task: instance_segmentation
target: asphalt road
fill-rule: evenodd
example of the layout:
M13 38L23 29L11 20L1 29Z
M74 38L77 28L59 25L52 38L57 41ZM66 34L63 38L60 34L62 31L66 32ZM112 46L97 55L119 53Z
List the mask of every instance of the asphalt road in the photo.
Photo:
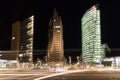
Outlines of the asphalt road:
M32 71L20 71L22 72L18 71L6 72L1 72L0 75L0 80L120 80L120 71L100 71L84 70L71 71L65 72L60 72L56 73L50 72L45 71L43 72L39 70L36 70Z
M120 74L118 77L118 74L113 74L115 75L111 74L98 74L100 73L92 74L84 74L79 73L75 74L68 74L60 76L53 77L44 79L41 80L120 80Z
M34 79L37 80L120 80L120 72L114 71L108 71L110 72L105 71L101 72L103 71L86 71L82 72L76 72L65 74L54 76L52 76L47 78L43 77L45 78Z

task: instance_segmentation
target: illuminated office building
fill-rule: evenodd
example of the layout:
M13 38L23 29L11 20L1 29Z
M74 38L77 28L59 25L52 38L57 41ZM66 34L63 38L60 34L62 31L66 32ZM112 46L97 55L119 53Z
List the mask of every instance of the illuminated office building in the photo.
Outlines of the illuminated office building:
M11 46L11 50L19 50L19 43L20 35L19 37L20 33L20 22L18 21L16 22L12 25L12 35Z
M49 25L48 40L48 57L47 55L48 59L48 62L53 62L55 66L55 62L57 64L62 63L64 59L64 55L63 42L63 29L62 22L61 18L56 11L56 10L55 8L53 15L53 16L50 20Z
M20 36L19 37L20 33L20 22L18 21L16 22L12 25L12 33L11 46L11 52L12 54L15 53L14 56L11 57L14 57L14 59L18 59L19 51L19 50ZM9 55L8 55L9 57L11 56ZM15 57L15 55L16 55L16 56ZM7 59L8 59L8 58L7 57Z
M101 36L100 21L100 11L98 5L96 5L92 6L89 10L87 10L83 16L81 21L82 23L82 61L84 62L88 62L99 63L104 56L103 51L101 54Z
M18 21L16 21L16 22L12 24L12 30L11 43L11 50L9 51L0 51L1 53L0 54L0 58L6 60L14 60L18 61L19 50L20 38L20 27L21 23Z
M18 53L17 58L20 57L25 58L20 60L23 62L32 62L33 60L33 30L34 32L33 28L34 16L33 16L29 17L29 18L19 22L20 21L15 22L12 26L12 38L11 42L12 40L11 45L11 51L15 51L15 52L17 55Z
M20 34L20 54L23 54L23 57L27 56L25 57L29 59L27 60L28 59L24 59L24 63L25 62L29 61L27 62L33 62L33 35L34 31L33 33L34 29L33 26L34 22L33 24L34 20L34 16L29 17L28 19L21 21Z

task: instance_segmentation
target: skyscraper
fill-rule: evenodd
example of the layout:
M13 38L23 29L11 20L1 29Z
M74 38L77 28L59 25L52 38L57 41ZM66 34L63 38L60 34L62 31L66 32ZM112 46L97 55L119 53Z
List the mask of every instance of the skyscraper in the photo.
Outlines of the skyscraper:
M53 17L51 18L49 24L48 39L48 53L47 58L48 56L48 62L51 63L49 62L54 63L54 66L56 66L56 64L61 64L63 62L64 58L64 48L63 44L64 46L63 39L63 29L62 22L61 18L56 11L56 9L54 9Z
M12 56L16 59L18 59L19 51L20 37L20 22L19 21L15 22L12 26L12 34L11 47L12 52L16 52L14 53L18 56Z
M23 54L24 60L22 61L27 62L33 62L33 35L34 31L33 33L34 29L33 25L34 23L33 24L34 20L34 16L29 17L28 19L21 21L20 35L20 54ZM27 58L29 59L26 59Z
M19 50L19 43L20 35L19 37L20 33L20 22L18 21L16 22L12 25L12 35L11 46L11 50Z
M81 21L82 23L82 61L84 62L88 62L99 63L101 60L103 56L103 54L101 54L101 36L100 21L100 11L98 5L95 5L93 6L89 9L87 10L83 16Z
M34 32L33 28L34 16L32 16L30 17L29 18L22 21L18 21L13 24L12 29L12 35L11 50L14 51L18 51L16 52L19 56L19 54L23 55L19 57L25 58L21 60L24 62L32 62L33 56L33 30ZM28 58L30 59L27 59Z
M11 43L11 48L10 46L11 50L12 51L1 51L0 57L1 59L10 60L18 61L19 50L20 40L20 25L21 25L20 21L16 21L16 22L12 24L12 30Z

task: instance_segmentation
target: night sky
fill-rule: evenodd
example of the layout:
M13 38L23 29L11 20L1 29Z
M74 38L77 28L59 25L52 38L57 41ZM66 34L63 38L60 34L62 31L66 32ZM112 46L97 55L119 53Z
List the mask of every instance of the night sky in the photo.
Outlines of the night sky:
M34 34L34 50L41 50L41 52L37 53L36 54L40 56L40 54L45 54L46 50L47 50L48 36L48 26L50 18L52 17L54 8L57 8L57 10L62 19L63 27L63 34L64 44L65 54L66 56L71 55L75 55L73 56L80 55L81 53L81 19L86 10L88 9L95 4L100 4L101 16L101 33L102 43L107 43L108 45L111 49L111 53L106 55L109 57L110 56L120 56L120 37L119 39L120 31L120 27L119 23L120 15L120 5L118 1L119 0L1 0L0 5L0 46L0 50L10 50L11 35L12 23L13 23L18 20L22 21L23 20L32 15L35 15Z

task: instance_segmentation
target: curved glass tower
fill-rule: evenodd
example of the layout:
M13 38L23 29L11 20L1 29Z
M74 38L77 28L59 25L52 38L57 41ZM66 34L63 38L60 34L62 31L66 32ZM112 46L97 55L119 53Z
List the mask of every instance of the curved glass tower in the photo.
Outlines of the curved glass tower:
M59 16L56 10L57 9L54 9L54 13L52 18L50 19L49 26L49 31L48 40L49 38L48 42L49 40L48 45L48 62L51 63L52 66L61 65L62 65L62 64L64 61L64 51L63 36L63 29L61 17Z
M96 5L92 6L89 10L87 10L83 16L81 21L82 23L82 61L85 62L99 63L102 57L103 57L101 53L101 33L100 29L101 31L100 26L100 11L98 7L98 5Z

